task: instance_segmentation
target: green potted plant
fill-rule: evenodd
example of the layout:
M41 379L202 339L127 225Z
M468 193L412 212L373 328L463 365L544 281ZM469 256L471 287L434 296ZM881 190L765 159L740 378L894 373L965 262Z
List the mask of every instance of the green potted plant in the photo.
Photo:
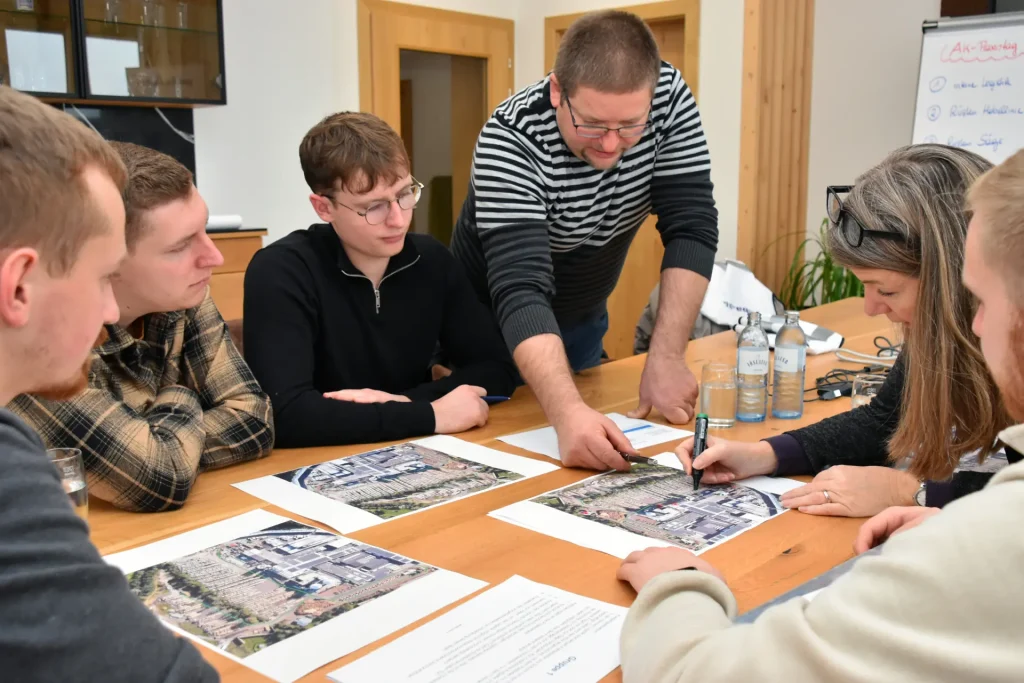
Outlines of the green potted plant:
M835 263L824 246L825 234L828 224L828 219L824 218L820 227L818 237L807 238L798 246L778 296L787 310L799 310L852 297L864 296L864 286L853 273ZM808 244L817 244L820 250L812 260L806 260L805 251Z

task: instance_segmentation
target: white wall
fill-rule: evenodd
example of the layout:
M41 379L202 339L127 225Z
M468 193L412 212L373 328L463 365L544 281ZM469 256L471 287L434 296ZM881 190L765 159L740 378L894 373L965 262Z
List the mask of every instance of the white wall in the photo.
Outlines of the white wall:
M413 175L424 185L423 194L416 212L416 232L429 233L429 223L431 198L431 179L437 176L452 175L451 134L451 56L441 54L403 50L400 59L401 78L412 80L413 136Z
M324 115L343 110L359 109L356 0L305 0L288 4L286 12L278 0L224 0L225 44L228 105L195 110L196 157L199 188L214 214L241 213L248 226L267 227L269 242L318 220L310 207L296 152L303 134ZM713 178L721 223L720 256L734 256L738 178L743 0L704 0L702 7L702 38L700 103L713 160ZM548 16L626 4L608 0L406 0L410 3L516 20L516 84L520 87L543 77L543 18Z
M326 114L359 108L356 0L305 0L283 3L278 0L223 0L228 105L195 109L196 164L199 188L214 214L241 214L247 226L268 228L267 243L319 220L307 201L308 192L298 161L298 145L307 130ZM405 0L409 3L513 19L518 19L519 0Z
M719 258L735 258L738 208L743 35L743 0L702 0L701 9L698 106L701 112L712 161L712 180L715 186L714 193L719 213ZM544 17L590 11L636 4L619 0L521 0L515 40L516 62L515 81L518 87L523 87L544 77Z
M815 235L825 214L825 188L829 185L852 184L857 176L877 164L892 150L911 142L922 34L922 21L940 17L940 0L856 0L817 0L815 12L807 220L807 231Z
M198 188L214 214L241 214L247 226L268 228L271 241L319 220L307 201L308 191L298 161L298 146L303 136L321 117L344 108L358 108L358 84L356 78L354 11L350 37L344 35L351 28L340 21L324 20L335 15L335 0L308 0L289 4L286 12L275 0L224 0L225 65L228 105L221 107L207 107L194 110ZM339 72L337 64L352 64L352 75Z

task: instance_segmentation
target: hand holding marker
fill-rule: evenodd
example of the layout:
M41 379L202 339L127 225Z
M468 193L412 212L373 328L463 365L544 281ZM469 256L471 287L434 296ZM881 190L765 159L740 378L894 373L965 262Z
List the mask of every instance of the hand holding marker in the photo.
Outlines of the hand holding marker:
M632 463L648 465L657 465L658 463L655 459L643 456L629 454L619 451L619 455L627 462ZM623 434L628 434L632 432L643 430L651 427L651 424L644 424L623 430Z
M708 417L705 413L701 413L696 416L694 442L691 463L695 463L697 459L706 448L707 444ZM703 471L692 466L693 490L698 490Z

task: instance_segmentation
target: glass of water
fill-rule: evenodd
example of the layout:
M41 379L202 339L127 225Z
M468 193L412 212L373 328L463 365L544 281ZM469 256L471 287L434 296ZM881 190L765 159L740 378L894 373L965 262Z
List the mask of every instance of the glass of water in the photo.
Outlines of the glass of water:
M880 390L886 379L886 375L874 374L857 374L854 379L852 389L852 406L856 408L870 403Z
M58 448L48 450L47 455L57 468L58 474L65 491L68 495L74 511L85 521L88 517L88 498L84 467L81 450L74 448Z
M708 363L702 368L702 378L700 392L700 411L708 415L708 425L712 428L727 428L735 425L737 396L736 366L728 364Z

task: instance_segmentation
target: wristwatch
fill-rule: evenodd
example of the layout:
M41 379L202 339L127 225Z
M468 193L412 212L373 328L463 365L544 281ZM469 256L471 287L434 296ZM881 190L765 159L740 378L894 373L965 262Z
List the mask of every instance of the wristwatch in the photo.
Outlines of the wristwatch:
M922 482L914 495L914 501L917 506L925 507L926 503L926 482Z

